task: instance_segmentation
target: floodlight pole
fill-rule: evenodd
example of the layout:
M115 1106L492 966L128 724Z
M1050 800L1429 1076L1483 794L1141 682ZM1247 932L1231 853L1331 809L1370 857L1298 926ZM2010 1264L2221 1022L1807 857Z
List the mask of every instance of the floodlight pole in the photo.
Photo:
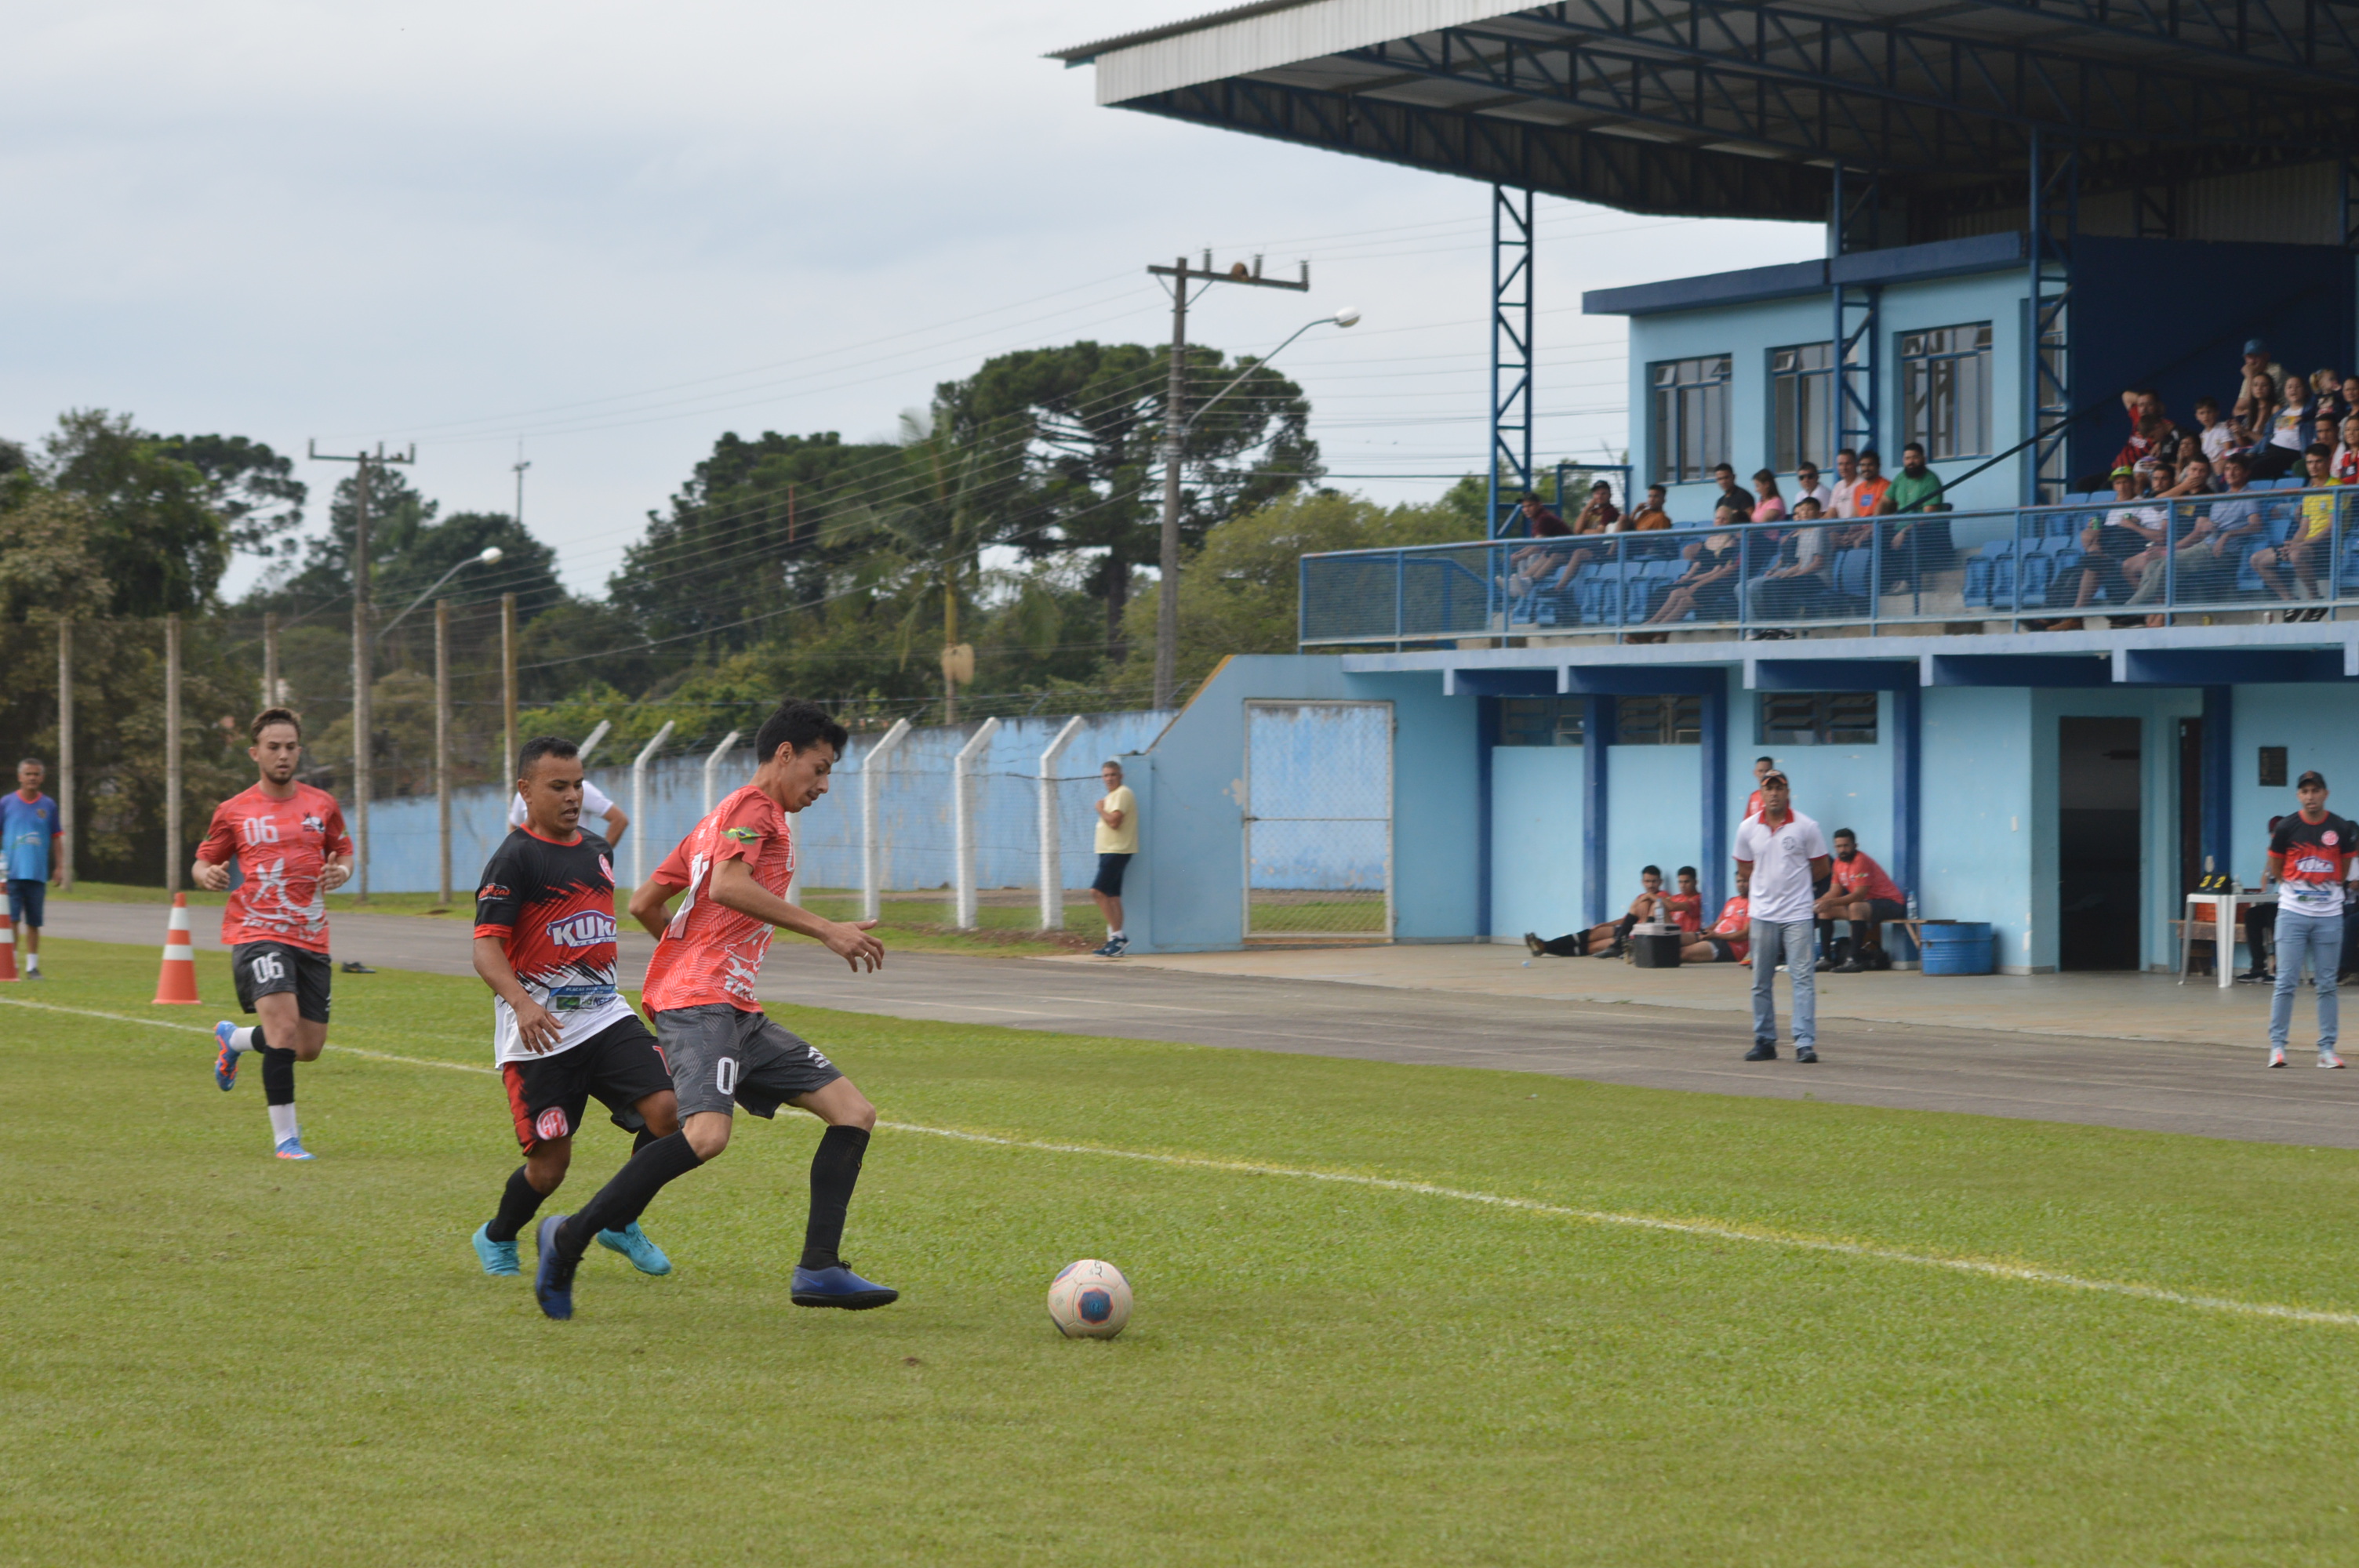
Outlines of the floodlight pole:
M1173 330L1164 425L1164 490L1160 535L1158 602L1153 703L1158 709L1169 709L1176 702L1176 683L1180 521L1185 438L1190 423L1185 415L1187 357L1186 314L1190 282L1234 283L1305 292L1310 288L1308 263L1303 263L1299 282L1263 277L1259 256L1250 269L1240 262L1226 272L1214 271L1208 250L1201 268L1192 270L1184 254L1171 266L1149 265L1149 274L1172 278Z
M367 903L370 862L369 808L373 759L372 664L370 630L369 490L371 466L415 463L414 443L403 455L387 455L381 441L375 451L344 455L318 453L315 440L307 445L307 459L315 461L348 461L356 464L356 513L351 561L353 600L352 637L353 781L351 824L355 849L355 903Z

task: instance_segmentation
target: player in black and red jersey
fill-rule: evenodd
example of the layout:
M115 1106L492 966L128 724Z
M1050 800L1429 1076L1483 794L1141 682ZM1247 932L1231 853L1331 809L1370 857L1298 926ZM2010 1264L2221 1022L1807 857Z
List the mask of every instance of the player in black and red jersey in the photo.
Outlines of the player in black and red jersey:
M495 1052L525 1162L508 1179L496 1213L472 1238L487 1274L518 1274L516 1235L566 1176L574 1132L592 1095L607 1107L616 1125L636 1132L640 1149L675 1134L679 1125L671 1077L651 1033L617 989L614 877L607 841L580 828L584 774L573 741L546 736L527 741L520 752L518 788L527 805L527 819L494 851L478 885L474 968L495 994ZM640 1229L637 1206L614 1216L594 1238L651 1275L669 1272L669 1260Z
M2278 820L2267 850L2267 872L2279 887L2275 933L2277 969L2271 1011L2269 1067L2284 1067L2295 994L2305 953L2310 956L2314 975L2319 1021L2319 1066L2340 1069L2344 1064L2336 1053L2339 1024L2338 976L2343 923L2343 885L2349 871L2359 825L2327 811L2328 790L2322 774L2313 770L2300 774L2296 790L2301 809Z

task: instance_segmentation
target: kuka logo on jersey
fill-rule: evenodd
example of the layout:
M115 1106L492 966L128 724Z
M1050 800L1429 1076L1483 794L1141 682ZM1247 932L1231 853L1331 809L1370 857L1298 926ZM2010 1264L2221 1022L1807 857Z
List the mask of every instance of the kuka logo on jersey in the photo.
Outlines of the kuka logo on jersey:
M581 912L548 925L544 929L549 941L558 946L584 947L613 945L616 939L617 924L613 914L592 910Z

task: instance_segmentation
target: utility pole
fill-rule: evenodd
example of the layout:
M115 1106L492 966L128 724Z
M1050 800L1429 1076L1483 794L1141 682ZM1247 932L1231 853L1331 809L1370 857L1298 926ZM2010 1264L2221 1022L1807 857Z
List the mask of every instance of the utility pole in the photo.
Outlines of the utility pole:
M511 466L516 475L516 495L515 514L516 525L521 530L524 524L524 473L532 464L521 458L521 443L519 443L518 460Z
M263 647L263 675L260 707L266 708L280 705L278 618L275 612L266 612L264 619Z
M502 796L514 788L517 746L517 694L516 594L504 593L501 600L501 634L503 681L503 723L504 749L501 778Z
M1201 269L1191 270L1184 254L1171 266L1149 265L1149 274L1172 278L1173 331L1164 427L1164 490L1160 540L1158 602L1153 703L1158 709L1169 709L1176 704L1179 562L1182 470L1187 422L1184 410L1187 364L1186 315L1190 284L1234 283L1305 292L1310 287L1307 261L1303 263L1299 282L1263 277L1261 258L1256 256L1250 269L1241 261L1223 272L1214 270L1209 249Z
M183 750L181 718L182 654L180 617L175 612L165 617L165 689L164 693L165 783L166 890L174 893L182 891L181 846L182 836Z
M438 819L439 869L439 905L447 909L451 902L451 805L450 755L451 704L449 653L450 609L447 600L440 600L435 605L435 772Z
M58 800L60 843L60 883L63 891L71 892L74 885L74 849L76 839L76 786L72 621L61 617L59 623L59 697L58 742L60 778Z
M370 860L369 821L373 761L373 728L369 534L370 472L372 466L415 463L414 443L404 455L388 455L380 442L375 452L343 455L317 453L315 440L306 448L310 460L349 461L357 464L355 526L351 560L353 599L352 642L353 784L351 824L355 846L356 903L364 904L368 900Z

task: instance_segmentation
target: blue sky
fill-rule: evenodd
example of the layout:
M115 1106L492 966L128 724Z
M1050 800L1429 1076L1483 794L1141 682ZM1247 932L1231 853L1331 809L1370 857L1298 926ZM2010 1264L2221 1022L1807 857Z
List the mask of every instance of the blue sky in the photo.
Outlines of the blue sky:
M189 0L16 11L6 93L1 97L0 434L32 441L69 406L128 409L151 429L247 433L286 450L416 441L415 481L450 508L509 509L522 442L527 525L556 547L569 585L592 593L720 431L833 429L868 438L994 351L1073 340L1154 341L1168 335L1168 306L1143 266L1182 252L1312 264L1311 296L1224 290L1193 313L1193 337L1235 351L1266 349L1310 317L1353 304L1364 323L1304 338L1281 362L1309 388L1329 466L1343 475L1416 476L1480 467L1484 364L1485 187L1096 107L1090 73L1039 58L1044 51L1190 14L1201 0L1007 0L985 7L920 0L890 8L727 3L347 5ZM1582 289L1818 255L1814 228L1652 220L1542 199L1541 447L1583 456L1626 438L1621 323L1578 314ZM1441 481L1395 476L1337 481L1388 500L1426 496Z

